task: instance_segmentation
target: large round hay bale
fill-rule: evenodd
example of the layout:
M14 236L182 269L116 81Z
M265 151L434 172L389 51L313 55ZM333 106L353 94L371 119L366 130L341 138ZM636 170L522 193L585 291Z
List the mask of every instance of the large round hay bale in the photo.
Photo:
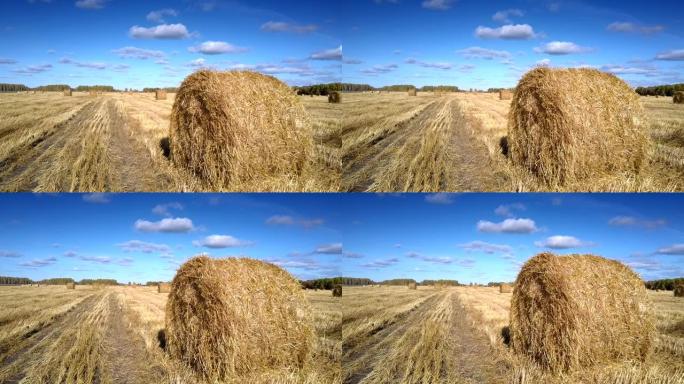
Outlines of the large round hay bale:
M337 284L337 285L334 286L332 292L333 297L341 297L342 295L342 285Z
M293 370L302 367L307 361L315 341L310 307L298 281L287 272L276 266L262 261L246 258L213 259L205 256L191 258L179 268L172 282L166 309L166 326L167 348L170 355L180 360L209 382L232 380L241 375L280 369Z
M167 92L164 90L163 90L160 89L155 91L155 99L158 100L166 100L167 98Z
M521 79L514 94L508 118L508 140L511 158L514 163L527 169L541 181L551 186L560 186L579 180L583 180L608 174L626 173L635 174L639 172L647 149L647 138L640 129L643 112L638 95L623 81L613 75L591 69L553 69L542 67L530 71Z
M684 283L678 282L680 283L676 283L674 287L674 296L677 297L684 297Z
M169 293L171 288L170 284L166 283L161 283L157 285L157 289L158 293Z
M673 103L678 104L684 104L684 92L680 91L676 91L678 92L674 92L673 99Z
M513 92L506 90L502 90L500 91L499 92L499 100L511 100L513 97Z
M297 96L286 84L273 77L250 71L237 71L221 72L202 70L189 75L182 83L175 97L170 120L170 135L171 159L175 165L190 171L212 190L244 190L268 180L281 180L286 183L300 176L312 157L313 145L309 118Z
M417 290L417 284L414 282L409 282L407 285L408 289L415 290Z
M340 103L341 101L341 93L336 91L333 91L328 94L328 102L331 103Z
M66 287L67 289L71 289L74 290L75 288L75 283L66 283Z
M408 92L408 96L417 96L417 90L415 89L409 89Z
M568 372L582 368L616 361L635 360L645 360L654 342L655 332L653 308L642 280L629 268L619 262L592 255L557 256L543 252L527 261L517 277L511 303L510 322L511 346L516 353L528 356L544 369L555 372Z
M513 290L512 286L509 284L503 284L499 285L499 292L502 293L511 293Z

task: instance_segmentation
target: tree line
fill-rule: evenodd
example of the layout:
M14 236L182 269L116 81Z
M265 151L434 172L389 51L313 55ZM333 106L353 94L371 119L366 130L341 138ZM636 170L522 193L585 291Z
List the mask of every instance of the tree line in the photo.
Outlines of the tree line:
M648 87L637 87L635 92L642 96L673 96L675 91L684 91L684 83L679 84L663 85Z
M18 84L0 83L0 93L3 92L16 92L25 91L29 90L29 88L22 84Z
M684 278L676 278L672 279L664 279L644 282L647 289L656 290L674 290L675 286L679 284L684 284Z

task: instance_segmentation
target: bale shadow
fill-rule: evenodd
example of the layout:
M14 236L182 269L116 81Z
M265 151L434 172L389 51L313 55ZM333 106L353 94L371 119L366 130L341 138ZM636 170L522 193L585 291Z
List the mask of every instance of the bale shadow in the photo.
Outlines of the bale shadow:
M161 139L159 144L163 154L168 160L170 157L171 150L170 145L170 141L168 137L165 137Z
M501 331L501 335L503 340L503 343L508 346L510 345L510 330L509 326L504 326Z
M160 348L164 351L166 351L167 341L165 331L165 329L160 329L157 334L157 340Z
M499 142L500 149L502 153L505 157L508 157L509 155L509 149L508 140L507 136L502 136Z

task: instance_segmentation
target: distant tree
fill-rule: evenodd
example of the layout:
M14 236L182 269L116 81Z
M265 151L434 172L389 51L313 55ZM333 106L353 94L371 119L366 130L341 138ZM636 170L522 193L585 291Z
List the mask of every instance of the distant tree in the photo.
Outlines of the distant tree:
M684 277L680 278L664 279L644 282L647 289L656 290L654 289L663 290L674 290L674 288L677 283L684 284Z
M31 279L22 277L16 277L0 276L0 285L15 285L32 284L33 282Z
M25 91L29 90L30 89L26 86L22 84L16 84L0 83L0 93L16 92Z
M63 285L69 283L75 283L74 279L70 278L66 278L62 277L63 278L54 278L44 279L38 282L41 284L52 285Z

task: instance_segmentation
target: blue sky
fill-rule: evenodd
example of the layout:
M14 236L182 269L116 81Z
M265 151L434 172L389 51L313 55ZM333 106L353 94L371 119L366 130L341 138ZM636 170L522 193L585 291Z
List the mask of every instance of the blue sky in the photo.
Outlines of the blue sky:
M338 227L340 220L338 212L329 205L331 199L324 195L308 194L221 194L93 194L0 194L0 275L28 277L35 279L63 276L77 278L114 278L121 282L136 281L171 280L179 263L194 255L204 252L217 257L243 255L277 263L302 279L339 275L342 240Z
M394 278L435 279L455 279L461 282L513 281L525 261L540 252L549 251L559 254L590 253L619 260L630 266L645 279L653 279L684 276L684 196L677 194L439 194L433 195L411 194L389 195L351 194L344 197L348 219L343 227L344 249L342 274L367 277L377 280Z
M445 278L468 282L510 281L514 279L522 263L539 252L590 253L621 260L647 279L684 277L684 195L678 194L106 194L21 194L0 194L0 274L40 279L48 277L115 278L121 282L171 279L178 265L191 256L204 252L216 257L243 255L273 262L303 279L344 275L379 280L404 277L420 280Z
M614 73L634 86L684 82L684 4L681 0L635 1L604 0L586 1L564 0L520 0L498 1L463 0L368 0L351 2L355 10L348 12L342 35L344 54L343 74L345 81L367 83L377 86L399 83L421 85L451 84L464 88L514 87L521 75L536 65L545 65L566 67L590 66Z
M119 0L5 0L0 6L0 82L22 83L31 86L52 83L113 85L118 88L135 88L178 85L186 75L201 67L224 69L253 69L276 76L292 84L307 84L340 80L341 41L336 37L341 20L334 1L301 0L295 1L263 0L238 1L216 0L137 1Z

